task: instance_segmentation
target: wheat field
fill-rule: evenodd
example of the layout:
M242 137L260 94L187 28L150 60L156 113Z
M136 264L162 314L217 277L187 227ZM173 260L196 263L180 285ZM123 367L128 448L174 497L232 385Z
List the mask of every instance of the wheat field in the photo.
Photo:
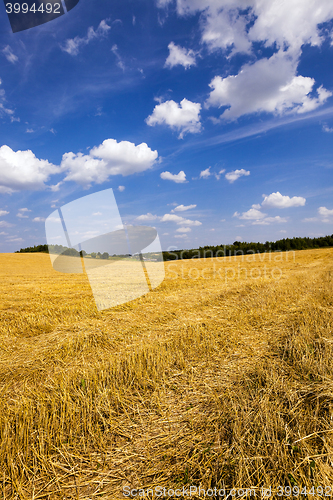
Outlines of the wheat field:
M114 308L98 312L87 277L83 275L59 273L53 270L48 254L0 254L1 295L0 350L0 499L120 499L128 489L201 487L206 488L252 488L258 497L262 487L270 487L275 495L279 486L295 488L315 488L315 493L300 498L320 498L318 487L333 487L333 248L284 253L262 254L250 257L210 258L165 263L166 278L160 286L147 295Z

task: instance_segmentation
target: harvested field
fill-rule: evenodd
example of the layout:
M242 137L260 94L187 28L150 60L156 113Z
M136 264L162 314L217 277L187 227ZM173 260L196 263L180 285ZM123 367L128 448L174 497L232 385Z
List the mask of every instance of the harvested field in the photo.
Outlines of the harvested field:
M278 486L315 489L311 499L320 497L318 488L333 486L333 248L284 253L260 254L256 256L191 260L165 263L167 278L156 290L140 298L110 310L97 312L88 280L84 275L64 274L53 271L47 254L0 254L1 289L0 322L0 425L1 441L0 464L0 491L5 499L64 499L123 498L123 488L188 488L192 485L206 489L252 488L259 498L262 486L278 493Z

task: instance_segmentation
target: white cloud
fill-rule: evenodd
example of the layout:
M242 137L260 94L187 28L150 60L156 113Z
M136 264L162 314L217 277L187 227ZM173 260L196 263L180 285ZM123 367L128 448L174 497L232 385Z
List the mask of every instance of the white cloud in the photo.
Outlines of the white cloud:
M125 190L125 186L118 186L118 190L119 192L123 192Z
M266 214L265 214L261 212L257 209L252 207L252 208L245 212L241 215L237 212L236 211L233 215L234 217L238 217L239 219L252 220L257 220L265 218Z
M60 187L63 183L61 180L60 183L59 181L56 185L52 185L48 186L49 188L52 192L56 192L59 191Z
M191 205L186 206L182 205L179 205L175 207L172 211L173 213L174 211L181 212L186 211L191 209L196 208L197 205L193 204Z
M5 221L0 221L0 227L11 227L14 225Z
M108 180L110 176L118 175L127 176L136 173L142 172L151 168L158 156L157 151L153 151L148 147L146 143L142 143L137 146L131 142L125 141L118 142L113 139L106 139L101 145L93 148L87 156L80 153L75 154L72 152L64 154L61 163L61 169L69 172L65 178L66 181L74 181L83 185L89 185L93 182L100 184Z
M268 196L263 195L264 199L262 203L262 207L267 208L284 208L304 206L306 201L305 197L299 197L295 196L291 198L288 196L283 196L280 192L276 192L271 194Z
M26 131L26 133L34 133L34 130L32 129L27 128Z
M161 222L174 222L178 224L178 225L195 226L199 226L203 224L199 221L194 221L187 219L184 218L175 214L166 214L161 218Z
M187 234L178 235L178 234L173 237L181 239L185 239L189 238L187 236Z
M306 218L302 219L302 222L317 222L319 219L315 217L311 217L313 218Z
M21 208L17 210L20 212L30 212L32 211L27 208Z
M264 58L257 61L253 64L245 64L237 75L230 75L224 78L216 75L209 85L212 90L205 106L228 107L222 114L221 118L233 120L243 115L252 113L267 112L281 115L292 112L301 113L313 110L325 102L333 94L322 87L317 88L317 96L311 96L315 82L313 78L300 76L296 76L297 62L296 58L281 50L268 59Z
M0 210L0 216L6 215L10 213L9 212L5 210Z
M184 220L185 220L184 218L175 214L165 214L161 219L162 222L175 222L179 224L180 223Z
M326 223L329 222L333 222L333 209L328 209L325 207L319 207L318 209L318 213L321 217L322 218L321 221Z
M180 227L182 228L178 228L176 231L176 232L183 233L187 233L192 231L190 227Z
M251 43L246 33L246 25L252 16L249 15L239 16L237 10L221 10L215 15L206 15L204 23L204 27L202 35L202 42L206 44L211 51L218 49L232 49L230 54L234 54L238 52L249 53L251 49Z
M19 218L30 218L28 216L23 214L24 213L19 212L15 215Z
M0 149L0 188L1 192L11 193L15 191L26 190L37 190L44 189L49 178L53 174L59 173L61 169L45 160L41 160L36 157L31 150L23 151L19 150L16 152L4 144Z
M177 183L183 183L187 182L186 179L186 175L184 171L181 171L177 174L173 174L167 171L160 173L160 175L161 179L165 180L169 180L173 181Z
M225 169L221 169L217 175L216 173L214 174L217 180L219 180L222 173L223 174L225 171Z
M2 52L5 56L8 61L14 64L18 61L18 57L13 53L11 48L8 44L2 51Z
M250 175L250 171L246 171L245 169L241 169L237 170L231 171L225 174L225 178L231 183L232 183L242 176L246 176Z
M119 56L118 47L116 44L114 44L111 49L111 50L116 57L117 59L117 66L123 70L124 72L125 68L125 65L120 55Z
M200 172L200 178L206 179L207 178L211 176L212 175L210 171L211 167L208 167L208 168Z
M323 131L329 133L333 133L333 126L332 128L328 127L325 123L325 125L323 125Z
M319 215L326 217L327 216L333 216L333 208L332 210L328 209L325 207L319 207L318 211Z
M168 46L169 50L169 55L166 60L165 67L172 68L177 65L181 65L185 67L185 70L191 66L196 64L196 55L193 50L183 48L174 44L174 42L170 42Z
M314 94L315 79L298 75L297 68L303 45L319 46L325 39L320 32L321 24L333 19L333 3L326 0L292 0L288 1L274 0L176 0L178 15L185 16L200 14L199 25L202 31L201 42L207 46L209 51L223 50L228 58L238 53L254 53L253 44L258 42L278 50L272 57L259 59L252 64L245 64L238 75L229 75L224 78L217 76L211 82L212 91L207 102L208 106L229 107L222 114L223 118L234 119L245 114L263 112L281 114L293 112L302 113L313 110L325 102L333 94L320 86ZM158 5L164 8L173 0L158 0ZM219 122L215 117L211 117L212 121Z
M150 126L165 124L169 126L172 129L180 131L179 138L182 139L185 133L197 133L201 131L200 114L201 104L192 102L184 98L179 104L172 100L161 103L155 106L152 114L146 119L146 123Z
M45 218L41 217L36 217L32 220L35 222L45 222Z
M19 242L24 241L23 238L19 237L15 238L11 238L5 240L8 242Z
M246 220L252 223L252 225L268 225L272 223L283 223L287 222L287 218L283 218L279 216L271 217L267 217L267 215L259 210L260 205L252 205L252 208L247 211L240 214L239 212L235 212L232 216L244 220Z
M265 217L265 218L261 220L257 220L251 223L254 225L268 225L271 223L285 223L287 222L287 218L283 218L279 216L274 216L276 217Z
M92 40L105 37L108 32L112 27L108 26L105 20L102 20L95 32L94 27L89 27L87 33L86 37L81 37L77 36L72 39L67 39L64 45L61 45L61 49L71 55L74 56L78 55L80 48L90 43Z
M182 225L191 226L199 226L203 224L201 222L196 220L194 221L188 219L184 219L184 220L178 223L178 224Z
M148 214L141 215L136 218L136 220L146 221L150 221L155 220L159 218L157 215L154 215L150 213L146 213Z
M5 104L6 100L5 93L4 89L0 89L0 116L5 116L9 117L11 122L20 121L20 119L15 117L14 115L14 111L6 106ZM2 80L0 78L0 85L2 84Z
M268 47L276 43L278 48L289 47L294 50L300 49L303 44L319 45L321 41L318 25L333 18L333 4L324 0L291 0L287 1L275 0L266 1L260 0L177 0L177 10L179 15L186 16L201 13L200 24L202 32L202 42L207 44L211 50L232 48L233 53L249 51L249 44L254 42L261 41ZM158 0L158 6L164 7L173 0ZM247 25L251 20L252 26Z

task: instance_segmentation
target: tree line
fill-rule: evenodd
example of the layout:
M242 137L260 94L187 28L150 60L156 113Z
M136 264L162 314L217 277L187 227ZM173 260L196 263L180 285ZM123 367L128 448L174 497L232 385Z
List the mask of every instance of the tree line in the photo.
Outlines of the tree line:
M73 248L65 247L61 245L50 245L44 244L46 245L36 245L32 247L28 247L15 252L16 253L51 253L77 257L81 256L84 257L88 255L92 258L109 259L110 256L108 252L100 253L102 252L96 252L98 253L93 252L89 254L83 250L79 251ZM122 255L121 257L127 257L127 255Z
M303 250L308 249L315 249L327 247L333 247L333 234L330 236L318 237L314 238L304 237L285 238L274 242L266 241L265 243L245 242L236 241L230 245L221 245L213 246L207 245L198 249L182 250L176 250L169 252L163 252L164 261L199 258L231 256L270 252Z
M285 238L272 242L266 241L265 243L245 242L236 241L230 245L219 245L213 246L207 245L197 249L166 251L162 252L164 261L175 260L199 258L216 257L243 255L249 254L282 251L290 251L310 249L315 249L329 247L333 247L333 234L329 236L311 238L309 237L301 237ZM36 252L49 253L49 249L53 253L74 256L85 256L90 255L91 258L96 258L107 259L110 257L108 252L87 254L84 250L80 252L75 249L64 247L61 245L49 245L44 244L22 249L14 253L32 253ZM130 255L122 255L116 257L129 257Z

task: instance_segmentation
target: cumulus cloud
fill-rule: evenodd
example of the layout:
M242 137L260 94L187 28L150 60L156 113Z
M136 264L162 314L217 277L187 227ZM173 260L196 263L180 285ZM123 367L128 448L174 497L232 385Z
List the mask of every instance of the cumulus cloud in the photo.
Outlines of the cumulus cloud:
M45 218L41 217L36 217L32 220L35 222L45 222Z
M333 133L333 127L329 127L325 124L324 126L323 124L323 131L327 133Z
M186 133L197 133L201 131L200 113L201 105L190 101L185 98L179 104L172 100L166 101L155 106L152 114L146 119L146 123L151 126L166 124L172 129L179 131L179 138L182 139Z
M106 22L105 20L102 20L95 32L94 27L89 27L87 33L86 37L82 37L76 36L75 38L66 40L64 45L60 46L63 51L73 56L79 55L80 48L84 46L89 44L92 40L96 39L100 39L106 36L111 28Z
M183 48L173 43L175 42L171 42L168 46L169 51L169 55L166 60L165 67L173 68L174 66L181 65L186 69L196 64L196 56L193 50Z
M13 64L14 64L18 61L18 57L13 53L11 48L8 44L2 51L2 52L5 56L7 60Z
M187 182L186 179L186 175L184 171L181 171L177 174L173 174L167 171L160 173L160 175L161 179L165 180L169 180L173 181L177 183L183 183Z
M205 106L227 107L222 113L221 118L233 120L243 115L262 112L267 112L281 115L290 112L302 113L313 110L325 102L333 93L321 87L317 88L316 95L311 96L315 82L313 78L300 76L296 76L297 60L281 50L268 59L264 58L257 61L253 64L245 64L237 75L230 75L224 78L216 75L209 85L212 90Z
M19 218L29 218L28 215L25 215L24 212L19 212L15 215Z
M318 25L330 20L333 16L333 5L325 0L291 0L285 3L278 0L272 0L268 2L260 0L177 0L177 10L179 15L184 16L193 15L199 12L201 14L200 25L202 32L202 42L206 44L210 50L223 49L232 49L233 53L249 51L249 43L263 41L267 47L276 44L277 48L289 47L296 51L304 44L318 45L322 42ZM173 0L158 0L158 5L163 8Z
M265 218L261 220L257 220L252 222L253 225L268 225L275 222L278 223L283 223L287 222L287 218L283 218L279 216L274 216L276 217L265 217Z
M327 207L319 207L318 211L319 215L326 216L324 217L329 216L333 216L333 209L330 209L332 210L325 208Z
M3 145L0 149L0 188L1 192L11 193L15 191L26 190L38 190L46 188L46 183L52 174L60 173L60 169L46 160L41 160L37 158L31 150L23 151L19 150L15 153L9 146Z
M320 46L325 39L321 32L321 24L333 19L333 4L324 0L290 0L290 2L277 0L264 1L260 0L176 0L177 10L179 16L200 15L199 22L202 43L206 45L209 51L223 50L228 58L238 53L257 54L257 61L251 64L245 64L237 75L230 75L225 77L215 76L210 85L212 90L206 105L229 108L222 113L223 118L230 120L246 114L264 112L279 114L308 112L323 104L332 93L320 86L315 92L315 79L297 74L298 63L304 45ZM253 45L259 42L266 47L271 47L277 52L269 58L260 58ZM160 0L159 6L164 7L170 3L166 0Z
M146 213L148 214L144 214L137 217L136 220L145 221L150 221L155 220L159 218L157 215L154 215L150 213Z
M272 223L283 223L287 222L287 218L283 218L279 216L271 217L267 217L267 215L259 210L258 205L252 205L252 208L247 211L240 214L239 212L235 212L232 216L252 223L252 225L268 225Z
M186 211L191 209L196 208L197 205L195 204L190 205L186 206L184 206L183 204L175 207L172 211L173 212L178 211L176 212L181 212Z
M5 210L0 210L0 216L6 215L10 213L9 212Z
M174 222L179 223L186 219L184 219L184 218L175 214L165 214L161 219L162 222Z
M241 215L237 212L236 211L233 215L234 217L238 217L239 219L252 220L257 220L265 218L266 214L265 214L261 212L257 208L253 208L252 206L252 208L245 212Z
M200 172L200 176L198 177L205 179L211 176L212 175L210 171L211 167L208 167L208 168Z
M241 169L237 170L231 171L225 174L225 178L231 183L235 182L236 180L242 176L246 176L250 175L250 171L246 171L245 169Z
M125 186L118 186L118 190L119 192L123 192L125 190Z
M190 227L180 227L182 228L178 228L176 231L176 232L183 233L188 233L192 231Z
M161 222L174 222L179 225L194 226L199 226L203 224L199 221L194 221L187 219L184 218L175 214L166 214L161 218Z
M321 221L324 222L333 222L333 209L329 209L325 207L319 207L318 209L318 213L321 218Z
M92 182L99 184L107 181L110 176L118 175L127 176L136 173L142 172L151 168L158 157L157 151L152 151L145 142L135 146L135 144L127 141L118 142L113 139L106 139L101 145L91 149L89 155L85 155L81 153L74 154L73 152L65 153L62 158L61 169L68 172L65 181L74 181L82 185L91 185Z
M288 196L283 196L280 192L276 192L271 194L268 196L263 195L264 199L262 203L262 207L267 208L286 208L304 206L306 201L305 197L299 197L295 196L291 198Z

